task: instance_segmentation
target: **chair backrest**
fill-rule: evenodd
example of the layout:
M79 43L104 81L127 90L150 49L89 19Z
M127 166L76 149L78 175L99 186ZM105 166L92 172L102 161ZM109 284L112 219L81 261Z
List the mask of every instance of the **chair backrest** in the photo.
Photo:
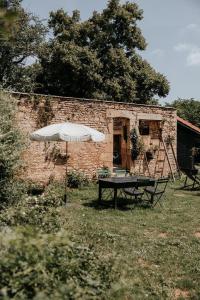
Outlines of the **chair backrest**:
M169 178L167 177L164 177L157 179L155 187L155 192L158 191L162 192L164 193L166 189L167 185L169 181Z

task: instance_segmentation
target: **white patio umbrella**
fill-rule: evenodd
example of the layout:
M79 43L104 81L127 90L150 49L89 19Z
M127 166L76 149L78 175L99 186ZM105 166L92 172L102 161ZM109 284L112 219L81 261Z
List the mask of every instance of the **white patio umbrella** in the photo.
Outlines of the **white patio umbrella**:
M67 123L62 123L54 124L44 127L34 132L30 135L30 139L34 141L65 141L66 143L66 155L67 153L67 142L84 142L89 141L100 142L104 140L106 136L102 133L94 129L84 125L75 123L65 122ZM66 196L67 182L67 162L66 165L66 171L65 192L65 202L67 198Z

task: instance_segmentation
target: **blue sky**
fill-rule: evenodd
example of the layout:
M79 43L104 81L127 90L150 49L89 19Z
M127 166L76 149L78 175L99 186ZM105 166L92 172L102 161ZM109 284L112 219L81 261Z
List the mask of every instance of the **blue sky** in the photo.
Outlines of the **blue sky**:
M144 36L148 44L147 49L140 54L158 71L165 75L170 82L171 90L169 94L166 98L161 100L161 103L168 102L178 98L191 98L200 99L200 17L200 0L137 0L129 2L136 2L144 11L144 19L137 24L142 30ZM24 0L22 3L25 8L37 15L43 19L47 19L50 11L62 8L70 13L75 9L79 9L83 20L89 17L94 9L99 11L106 7L107 0L48 0L44 1L38 0Z

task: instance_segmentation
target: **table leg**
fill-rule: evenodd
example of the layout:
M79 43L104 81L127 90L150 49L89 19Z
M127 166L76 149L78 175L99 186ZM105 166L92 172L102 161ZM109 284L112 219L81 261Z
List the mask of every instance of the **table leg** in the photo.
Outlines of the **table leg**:
M98 199L99 205L101 203L102 197L102 189L100 183L99 185L99 195Z
M114 201L115 209L117 209L117 188L114 188Z

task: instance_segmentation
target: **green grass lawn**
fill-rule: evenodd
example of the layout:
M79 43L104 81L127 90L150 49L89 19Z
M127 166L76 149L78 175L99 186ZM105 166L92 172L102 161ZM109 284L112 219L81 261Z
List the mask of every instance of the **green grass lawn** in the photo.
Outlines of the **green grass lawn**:
M40 204L31 205L31 196L25 203L9 209L1 214L0 221L1 227L0 240L1 244L0 257L2 262L0 271L3 272L3 263L9 252L13 260L15 256L9 245L15 239L19 240L18 235L24 244L30 244L33 239L40 249L45 248L41 241L50 239L50 245L62 237L77 245L81 245L81 249L90 249L90 256L98 257L100 264L104 268L109 265L109 270L105 274L109 279L103 278L104 274L101 268L101 281L109 281L108 285L103 287L102 291L95 294L93 286L93 293L89 294L71 292L70 296L64 296L65 292L61 292L56 295L55 290L63 279L59 279L57 287L55 286L52 291L53 298L62 299L200 299L200 191L185 191L177 189L179 182L175 185L171 185L167 190L167 200L161 209L158 205L153 209L138 207L131 209L131 205L125 206L119 205L119 209L114 210L112 206L98 207L96 202L98 193L97 186L92 186L70 191L70 203L66 206L51 206L47 209L40 210ZM39 283L36 282L35 292L39 291L35 299L46 299L51 297L41 291L46 287L37 288ZM17 299L25 299L22 290L26 289L26 285L12 293ZM12 298L10 293L6 291L6 287L1 284L2 296L6 299ZM30 266L29 259L26 259L26 266L22 268L24 272L21 281L29 272ZM8 280L3 285L9 285L11 289L13 283ZM36 259L38 266L38 260L45 261L44 255ZM61 251L64 246L63 241L59 245ZM52 274L46 271L46 278ZM5 232L5 225L10 228ZM84 290L84 284L80 287ZM44 296L39 297L40 293ZM92 265L95 266L95 260Z

